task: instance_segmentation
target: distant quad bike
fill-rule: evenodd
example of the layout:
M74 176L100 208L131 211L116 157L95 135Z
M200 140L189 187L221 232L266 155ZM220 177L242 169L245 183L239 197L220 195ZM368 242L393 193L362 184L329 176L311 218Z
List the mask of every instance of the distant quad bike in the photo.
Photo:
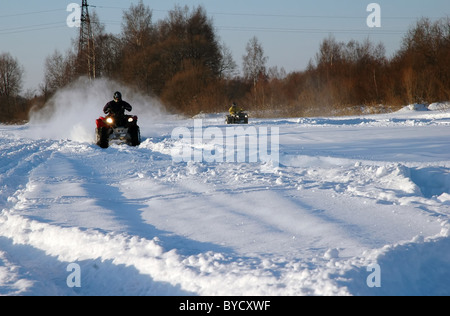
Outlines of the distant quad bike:
M122 144L124 143L133 146L139 146L141 142L140 129L137 124L138 118L137 116L124 115L119 117L116 117L112 115L107 115L109 116L97 118L96 122L97 126L96 131L96 144L100 147L105 149L109 147L111 141L112 142Z
M248 114L244 112L242 112L232 115L227 115L226 120L226 124L247 124L249 123L248 118Z

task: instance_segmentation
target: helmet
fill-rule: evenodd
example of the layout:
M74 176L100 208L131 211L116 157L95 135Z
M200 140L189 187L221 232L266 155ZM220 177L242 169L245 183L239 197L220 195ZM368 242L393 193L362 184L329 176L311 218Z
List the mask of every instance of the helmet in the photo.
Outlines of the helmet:
M117 91L117 92L114 93L114 100L117 101L122 101L122 95L121 93Z

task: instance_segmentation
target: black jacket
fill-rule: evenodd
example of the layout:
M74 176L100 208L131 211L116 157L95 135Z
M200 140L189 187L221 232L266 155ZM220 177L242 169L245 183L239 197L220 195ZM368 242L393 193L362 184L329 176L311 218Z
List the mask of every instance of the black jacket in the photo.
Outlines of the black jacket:
M124 115L124 111L126 110L130 112L132 110L132 106L128 103L122 100L118 102L112 101L111 101L105 105L104 109L103 110L105 114L110 114L116 116L122 116Z

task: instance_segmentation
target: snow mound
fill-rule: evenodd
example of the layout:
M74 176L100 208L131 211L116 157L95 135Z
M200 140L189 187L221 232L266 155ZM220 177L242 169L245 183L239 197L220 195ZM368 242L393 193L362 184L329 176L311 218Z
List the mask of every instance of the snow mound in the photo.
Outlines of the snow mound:
M407 296L446 296L450 295L450 272L449 268L450 264L450 237L448 228L443 228L441 234L430 238L425 238L418 236L409 242L386 246L381 249L372 252L359 262L352 262L360 268L352 269L344 273L342 285L347 285L349 291L352 295L375 296L394 296L400 294ZM369 273L366 267L374 263L378 263L380 270L380 282L379 287L371 287L367 286L367 280Z
M159 244L159 239L148 240L122 234L106 234L96 231L83 231L77 228L65 228L26 219L5 210L0 217L0 226L3 236L12 239L15 245L23 245L23 252L31 251L37 256L36 260L47 263L48 277L59 278L65 295L73 295L82 289L84 295L126 295L134 292L137 286L140 295L246 295L264 296L269 295L305 295L309 292L318 295L346 295L345 289L339 289L328 277L328 273L321 270L314 272L308 271L307 267L299 265L292 269L291 263L276 263L272 261L255 259L249 263L242 260L211 252L185 257L179 255L175 250L165 252ZM40 284L36 284L25 277L20 278L10 273L2 273L2 264L11 270L16 270L4 261L0 251L0 282L10 283L17 293L26 293L31 288L43 290ZM72 262L76 262L80 265L84 275L80 289L65 288L64 268ZM34 272L38 271L39 266L31 266L27 268ZM36 250L45 250L45 255ZM47 255L55 258L50 261ZM314 286L310 283L314 277ZM98 280L110 280L105 283ZM45 293L49 294L49 290L45 288Z
M401 109L399 112L419 111L427 111L429 110L427 105L425 104L410 104Z
M450 108L450 101L446 101L448 102L436 102L428 105L426 104L411 104L404 107L398 112L402 113L405 113L413 111L417 112L428 111L448 111Z
M450 110L450 101L446 101L448 102L441 102L433 103L428 106L428 109L432 111L445 111Z

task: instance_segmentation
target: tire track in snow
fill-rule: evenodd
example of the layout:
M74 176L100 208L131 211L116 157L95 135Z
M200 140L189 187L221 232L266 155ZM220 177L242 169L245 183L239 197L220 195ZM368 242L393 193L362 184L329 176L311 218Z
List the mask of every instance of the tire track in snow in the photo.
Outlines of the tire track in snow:
M54 280L47 286L57 287L57 293L68 293L59 269L69 262L77 262L90 269L82 270L88 275L84 282L86 290L82 287L77 293L81 295L105 294L105 286L96 283L106 277L111 279L110 287L111 294L123 293L132 294L128 287L134 282L141 294L155 294L184 295L188 294L209 295L304 295L308 294L325 295L346 295L346 291L335 286L333 281L328 279L329 272L320 269L308 272L308 267L293 263L285 262L278 266L267 260L249 262L248 258L227 257L221 254L211 252L187 257L181 256L175 251L165 252L156 239L152 240L119 234L107 234L97 231L83 231L77 228L64 228L27 219L12 212L3 212L0 217L0 230L3 236L12 240L15 245L29 246L45 252L31 262L52 262L46 269L56 269L59 273L44 272L45 276L29 281ZM121 284L131 272L123 267L128 267L137 271L125 285ZM106 271L93 271L96 265L105 266ZM36 265L30 270L42 273L42 267ZM17 246L11 253L21 253ZM121 268L128 273L124 274L116 271ZM33 267L22 266L27 270Z
M428 227L427 220L435 223L435 218L423 216L421 208L425 203L418 200L416 192L391 191L389 202L395 202L404 197L412 200L402 208L391 204L378 207L375 203L382 203L380 194L387 186L385 181L394 180L393 185L402 184L406 178L375 177L381 165L370 157L376 169L365 168L361 175L361 157L359 148L346 146L347 140L324 152L319 150L330 142L324 139L335 132L345 139L345 134L331 128L316 141L299 149L298 127L289 134L293 137L284 148L290 154L312 156L312 167L308 161L277 170L238 165L229 172L227 164L188 164L174 165L167 154L157 154L144 147L133 149L122 147L96 151L92 147L64 141L55 144L53 158L38 166L39 154L13 172L8 180L20 180L7 190L6 199L12 195L10 202L16 209L2 212L0 216L0 236L0 265L14 270L9 281L5 277L5 284L10 285L23 279L34 282L28 293L38 290L37 283L47 281L49 288L64 281L65 272L59 272L69 262L79 262L83 271L83 288L74 294L98 293L102 291L101 282L106 283L103 294L137 293L127 286L135 282L140 294L154 293L216 295L288 295L341 294L358 293L351 286L366 280L368 259L379 259L388 275L398 276L393 269L399 263L404 267L398 236L408 238L401 229L393 239L385 261L378 250L372 250L377 256L358 257L354 254L348 259L330 254L327 259L322 256L323 247L312 240L310 253L300 253L299 260L291 260L287 251L281 257L273 256L274 252L263 254L237 254L231 248L219 253L213 246L218 242L210 236L203 237L211 243L197 251L193 251L195 238L176 229L164 231L148 215L159 211L160 219L171 221L175 215L166 208L157 209L159 203L185 212L184 225L195 231L195 222L189 216L189 207L198 216L219 215L218 220L232 219L235 224L227 237L240 229L254 230L235 221L238 217L244 221L257 223L264 233L293 232L284 216L291 217L291 213L276 209L272 217L281 216L273 221L266 209L261 213L229 209L226 204L234 198L244 204L246 196L258 208L265 208L266 187L272 193L266 197L284 205L299 206L320 222L329 222L347 232L350 239L367 240L369 248L383 243L385 239L376 239L385 232L408 226L409 221L400 226L392 223L393 229L385 227L392 217L383 218L382 214L364 213L365 194L372 193L373 212L381 208L394 214L403 209L402 215ZM92 228L61 224L24 216L18 210L19 204L27 200L33 202L32 197L43 206L66 208L70 212L83 206L87 210L109 211L117 229L92 223ZM410 258L417 259L431 249L434 256L425 256L426 260L435 258L449 247L448 241L436 243L436 248L423 247L419 239L404 247ZM33 183L73 191L60 197L49 192L39 198L39 185L33 188ZM71 171L59 180L44 170L53 163ZM436 194L443 194L434 203L440 206L443 218L448 212L447 185ZM346 206L348 212L340 213L341 205L334 205L332 196L345 197L349 195L354 199ZM352 163L343 167L330 165L326 159L327 154L337 155L337 159ZM371 221L370 214L377 215L373 231L363 234L358 228ZM411 179L427 188L428 184L423 181L430 173L417 173ZM163 234L172 231L177 239L172 239L173 251L166 247L170 242ZM447 151L437 152L446 143L439 138L435 157L443 156ZM46 274L41 270L40 263L48 264L55 273ZM148 223L159 229L145 236ZM439 271L443 271L449 264L447 258L439 264ZM120 209L129 205L132 213L120 215ZM419 167L423 166L421 153L412 153L412 158L419 158ZM27 263L26 250L34 255L37 259ZM330 239L343 237L335 231L328 231ZM363 145L374 138L357 127L365 135ZM401 153L410 153L405 148L412 136L407 136ZM106 192L111 201L100 197L100 191ZM144 186L156 185L153 191L144 191ZM384 138L386 129L375 130ZM12 140L16 144L27 142L19 138ZM29 279L20 271L30 271ZM10 149L5 142L0 140L0 145ZM305 136L313 133L302 128ZM440 282L438 272L433 282ZM28 157L18 151L17 157ZM89 153L78 152L87 147ZM437 192L421 192L431 196ZM60 294L68 290L64 284ZM421 270L404 269L411 273ZM184 252L179 249L185 246L189 249ZM355 212L354 207L360 205L361 209ZM161 238L152 239L153 233ZM437 133L431 129L430 137ZM358 191L349 190L356 185ZM124 282L127 275L131 283ZM326 191L330 196L321 196ZM315 252L317 257L308 257ZM378 226L380 231L373 235ZM24 187L28 180L30 187ZM17 286L12 291L21 289Z
M243 261L234 257L226 259L219 253L204 253L188 256L180 256L174 251L166 252L158 243L158 239L151 240L117 232L104 233L97 229L85 231L78 228L64 228L64 223L58 222L58 226L46 223L48 219L41 218L39 222L20 215L35 204L40 203L38 209L45 209L44 204L49 203L48 207L55 205L54 190L46 188L54 182L64 192L64 187L72 189L70 198L94 198L96 193L80 190L79 184L86 186L82 180L86 177L98 178L85 165L80 177L79 170L82 162L74 162L75 156L72 152L67 159L60 151L55 151L47 162L30 170L29 185L18 194L18 203L13 210L3 212L0 221L0 234L22 247L8 246L8 253L14 257L14 261L21 265L20 269L30 271L30 276L24 280L38 285L44 280L48 281L47 290L35 285L28 291L35 293L52 293L51 287L57 292L69 295L73 294L63 286L61 268L67 263L73 261L83 263L84 273L91 271L85 265L89 266L96 260L100 260L103 266L105 262L112 262L108 267L115 279L114 285L124 283L116 277L124 274L113 271L123 265L132 267L137 271L135 283L142 282L151 288L148 293L162 293L161 287L165 288L168 293L229 294L239 291L243 294L249 291L253 293L277 293L277 289L272 289L272 284L280 281L264 268L255 269L255 265L242 265ZM24 256L24 246L36 254L36 262L47 262L47 272L41 271L41 267L28 265ZM258 280L252 288L246 282L241 284L241 289L235 287L237 279L242 282L242 273L250 273L252 279ZM231 286L228 288L221 288L216 285L225 283ZM89 287L83 289L83 295L91 293ZM105 192L110 196L121 191ZM117 184L115 177L108 185ZM194 242L188 242L190 247L196 247ZM114 293L120 293L121 289L116 288ZM94 286L93 291L102 291ZM211 273L204 274L207 270L215 272ZM69 221L70 225L74 225L74 221ZM135 219L131 219L136 226Z
M29 177L32 171L49 158L54 150L55 141L42 140L36 141L22 139L11 143L7 141L0 143L0 208L13 205L16 201L13 196L17 191L24 187L28 182Z

